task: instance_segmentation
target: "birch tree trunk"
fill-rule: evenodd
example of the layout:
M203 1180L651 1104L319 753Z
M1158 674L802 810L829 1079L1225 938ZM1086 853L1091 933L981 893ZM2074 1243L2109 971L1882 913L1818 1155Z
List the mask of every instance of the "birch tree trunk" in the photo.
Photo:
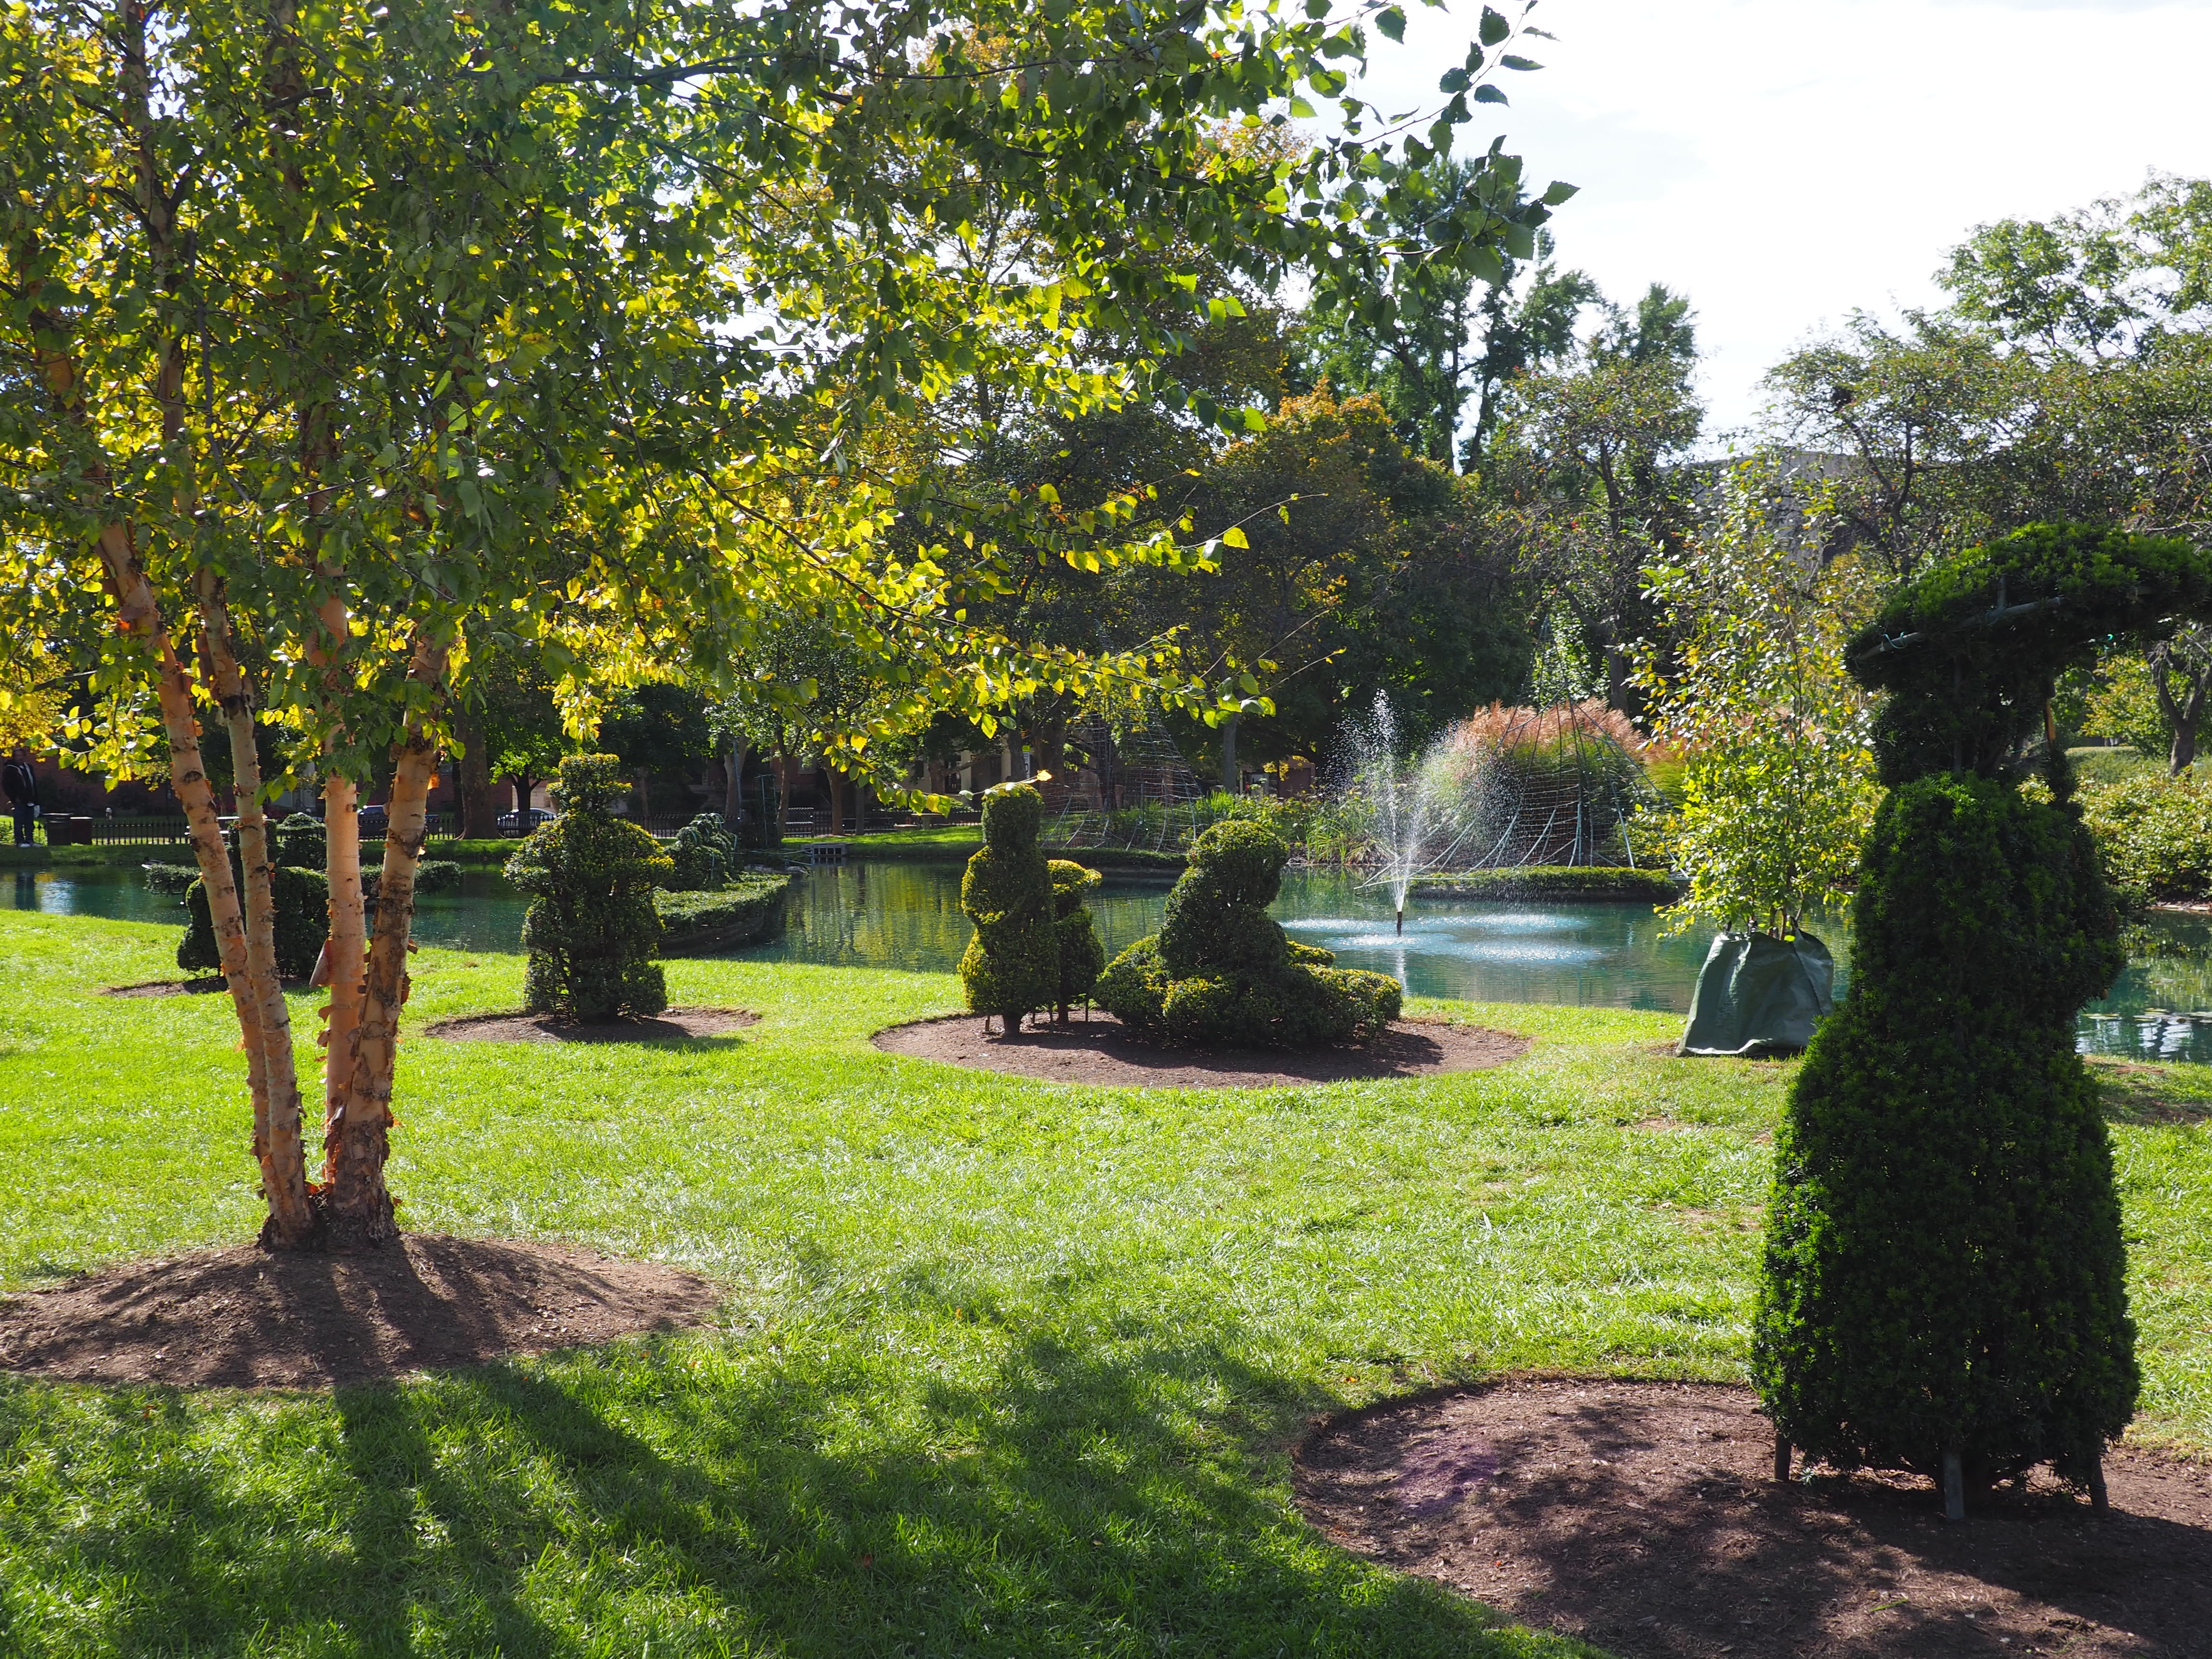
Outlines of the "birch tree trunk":
M326 1130L327 1176L325 1216L334 1244L342 1249L368 1249L390 1242L398 1231L386 1179L399 1015L410 989L406 968L416 874L427 831L427 801L438 761L437 743L418 723L395 749L376 926L368 954L358 1024L342 1102ZM410 678L435 688L443 682L447 652L422 639L414 651Z
M306 1186L301 1096L287 1004L274 951L275 912L272 871L252 700L237 662L228 610L218 579L204 568L195 575L207 664L228 732L238 808L246 978L257 1025L247 1043L260 1051L263 1085L257 1100L256 1137L270 1210L264 1240L280 1248L299 1248L313 1239L317 1222Z

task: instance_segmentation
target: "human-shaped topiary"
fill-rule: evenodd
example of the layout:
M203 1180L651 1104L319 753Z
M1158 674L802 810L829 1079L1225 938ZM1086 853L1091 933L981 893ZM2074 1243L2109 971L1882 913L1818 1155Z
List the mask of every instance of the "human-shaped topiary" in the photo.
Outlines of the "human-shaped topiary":
M1094 988L1094 999L1126 1023L1186 1042L1215 1046L1314 1046L1365 1039L1388 1025L1401 1012L1401 988L1386 975L1334 968L1332 952L1291 942L1265 909L1276 896L1290 848L1279 835L1260 823L1233 820L1215 825L1199 837L1187 854L1191 866L1168 897L1161 933L1137 942L1116 958Z
M1047 864L1053 888L1059 983L1054 1004L1059 1018L1065 1022L1073 1002L1087 999L1105 964L1104 951L1084 899L1085 893L1101 880L1100 873L1072 860L1053 860Z
M1054 1006L1060 982L1059 939L1054 927L1054 899L1050 870L1037 842L1042 818L1042 797L1028 784L1009 784L986 792L982 816L985 846L969 859L961 889L962 908L976 928L958 966L969 1009L1000 1018L1007 1036L1017 1030L1023 1015Z
M2055 744L2044 756L2045 787L2021 787L2057 674L2091 659L2099 640L2125 636L2212 605L2212 562L2180 541L2039 526L1942 565L1899 592L1851 648L1851 672L1890 698L1876 724L1883 800L1863 849L1854 907L1850 994L1813 1038L1779 1130L1753 1341L1753 1376L1778 1431L1779 1466L1792 1444L1836 1466L1908 1468L1942 1480L1954 1514L1967 1491L2045 1462L2100 1498L2100 1449L2130 1421L2138 1385L2111 1152L2094 1085L2075 1051L2075 1015L2124 965L2114 907L2072 799L2070 769Z
M722 815L702 811L679 830L669 852L674 863L672 875L663 885L674 891L704 891L720 889L729 884L740 860L736 841L727 832Z
M657 842L638 825L613 817L608 808L629 787L616 757L598 755L564 759L553 792L561 816L535 830L506 865L507 877L533 898L524 922L526 1006L532 1011L592 1023L658 1014L667 1006L663 970L657 958L662 927L653 905L653 889L672 872L672 862Z

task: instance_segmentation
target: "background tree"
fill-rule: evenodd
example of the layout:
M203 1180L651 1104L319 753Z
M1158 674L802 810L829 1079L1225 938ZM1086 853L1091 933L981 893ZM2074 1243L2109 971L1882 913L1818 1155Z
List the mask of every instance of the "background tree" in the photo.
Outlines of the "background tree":
M1693 481L1682 467L1702 426L1702 410L1689 383L1696 343L1686 302L1655 283L1632 313L1609 309L1609 322L1588 338L1571 366L1521 375L1511 386L1509 410L1483 475L1484 490L1525 566L1538 573L1574 617L1603 672L1607 704L1633 717L1641 713L1641 695L1634 687L1634 647L1650 635L1655 620L1644 586L1643 570L1673 557L1696 515Z
M1686 754L1680 800L1668 823L1671 861L1692 878L1677 917L1705 916L1729 931L1795 934L1804 917L1848 894L1876 799L1869 731L1872 702L1845 672L1844 652L1854 623L1817 556L1777 533L1790 522L1771 466L1753 460L1730 469L1722 504L1677 564L1654 567L1647 575L1674 650L1644 659L1638 676L1650 699L1655 738Z
M1158 227L1195 228L1218 258L1262 283L1294 264L1364 267L1411 252L1449 265L1534 232L1546 210L1480 191L1391 247L1326 214L1331 190L1350 179L1388 211L1429 150L1447 147L1512 26L1470 54L1418 155L1370 139L1372 113L1346 87L1367 46L1361 21L1091 3L1047 13L994 2L956 30L912 8L572 10L557 16L355 4L260 15L35 0L0 35L0 282L8 294L0 426L6 535L40 548L27 580L0 596L9 630L72 629L102 685L152 689L245 1040L272 1242L378 1244L395 1231L384 1175L409 923L429 785L466 676L466 628L492 617L561 636L617 684L685 642L702 665L736 661L765 595L793 606L844 594L884 676L872 707L878 730L913 730L940 709L983 716L1053 683L1111 676L1175 701L1203 701L1155 658L1024 651L967 617L981 576L947 580L945 544L994 545L1026 506L981 507L908 551L885 539L902 511L896 482L866 466L875 426L935 404L954 380L998 380L1075 404L1176 394L1165 337L1132 321L1185 288L1152 258ZM293 1046L272 945L269 853L255 732L265 710L316 763L328 805L332 981L322 1184L307 1188ZM923 253L987 185L1022 207L1056 280L950 266ZM1337 100L1342 125L1288 166L1218 143L1224 121L1255 129L1301 89ZM382 760L392 772L374 939L360 915L353 801ZM240 794L244 903L223 851L200 744L203 720L221 719ZM1140 348L1136 374L1109 380L1069 345L1086 320L1109 317ZM1117 511L1070 526L1086 558L1167 556ZM97 590L115 609L97 630L74 594ZM107 760L144 753L143 732L117 732Z
M613 753L634 781L637 817L643 821L653 811L649 781L654 775L681 775L696 769L713 758L714 744L704 696L692 689L665 682L651 681L619 691L598 724L596 742L603 751Z

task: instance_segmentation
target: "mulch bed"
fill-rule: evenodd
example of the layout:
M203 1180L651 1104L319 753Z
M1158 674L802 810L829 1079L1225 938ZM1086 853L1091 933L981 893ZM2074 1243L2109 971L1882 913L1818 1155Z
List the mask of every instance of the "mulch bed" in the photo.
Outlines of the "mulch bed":
M489 1014L441 1021L425 1027L425 1036L462 1041L559 1042L568 1043L645 1042L706 1037L756 1024L760 1016L750 1011L725 1007L669 1008L659 1016L648 1018L624 1018L602 1023L586 1023L526 1013Z
M1772 1431L1748 1390L1722 1386L1524 1379L1378 1407L1322 1426L1298 1455L1296 1488L1306 1513L1340 1545L1462 1590L1519 1621L1577 1634L1629 1659L1934 1659L1934 1656L2063 1654L2079 1659L2212 1655L2212 1468L2126 1449L2108 1454L2109 1522L2039 1471L2027 1490L2002 1489L1972 1503L1966 1523L1945 1523L1932 1483L1899 1476L1815 1474L1781 1487L1771 1480Z
M0 1372L106 1383L287 1389L345 1385L596 1342L699 1321L723 1299L712 1281L670 1267L542 1243L408 1234L383 1250L356 1255L273 1253L249 1245L117 1266L77 1277L53 1289L0 1299Z
M874 1045L888 1052L978 1069L1067 1083L1107 1086L1170 1088L1269 1087L1358 1079L1401 1079L1490 1068L1521 1057L1530 1046L1526 1037L1495 1030L1426 1021L1401 1022L1363 1045L1304 1050L1198 1049L1178 1047L1128 1029L1108 1014L1027 1025L1012 1036L986 1036L981 1018L969 1014L892 1027L875 1034Z
M137 983L104 988L102 994L117 998L149 998L212 994L228 991L228 981L222 975L182 981L168 980Z

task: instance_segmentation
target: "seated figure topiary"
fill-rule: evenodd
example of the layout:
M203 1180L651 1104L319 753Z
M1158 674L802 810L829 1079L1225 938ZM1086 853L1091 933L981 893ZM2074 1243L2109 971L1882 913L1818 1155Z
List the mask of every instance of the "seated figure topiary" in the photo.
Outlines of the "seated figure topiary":
M1127 1024L1195 1045L1305 1047L1342 1042L1370 1037L1399 1016L1402 992L1395 981L1380 974L1334 968L1332 952L1291 942L1265 909L1276 896L1290 848L1278 834L1259 823L1234 820L1217 824L1198 838L1188 854L1191 866L1168 897L1162 931L1130 946L1102 975L1092 993L1097 1001Z
M614 756L585 756L562 760L554 796L562 815L535 830L506 865L507 877L532 897L522 933L526 953L526 1000L530 1011L593 1023L658 1014L667 1006L663 970L657 958L661 933L652 890L672 872L672 860L641 826L613 817L608 808L629 787Z
M1779 1129L1752 1345L1752 1376L1778 1431L1778 1473L1795 1446L1838 1467L1915 1469L1942 1482L1948 1513L1963 1516L1966 1492L2046 1462L2101 1504L2101 1447L2130 1422L2138 1389L2120 1212L2097 1085L2075 1050L2076 1014L2124 965L2114 906L2077 808L2064 751L2049 744L2038 780L2027 775L2057 675L2093 661L2100 647L2212 613L2212 561L2184 541L2040 525L1941 564L1895 595L1850 652L1851 673L1888 696L1875 730L1883 800L1863 850L1853 911L1854 969L1850 994L1814 1036Z
M975 932L958 966L969 1010L1001 1018L1006 1035L1015 1033L1024 1015L1056 1005L1060 981L1059 936L1055 930L1054 884L1047 860L1038 844L1043 808L1041 794L1026 783L996 787L985 793L982 817L985 846L969 859L961 889L962 910L975 922Z
M727 885L740 860L735 840L727 833L722 816L714 812L701 812L678 831L670 852L673 863L672 875L662 884L672 891L703 891L717 890Z
M1085 893L1101 880L1100 873L1072 860L1051 860L1048 865L1053 890L1059 975L1055 1006L1059 1018L1065 1022L1073 1002L1087 999L1105 964L1103 947L1097 934L1094 921L1083 901Z

